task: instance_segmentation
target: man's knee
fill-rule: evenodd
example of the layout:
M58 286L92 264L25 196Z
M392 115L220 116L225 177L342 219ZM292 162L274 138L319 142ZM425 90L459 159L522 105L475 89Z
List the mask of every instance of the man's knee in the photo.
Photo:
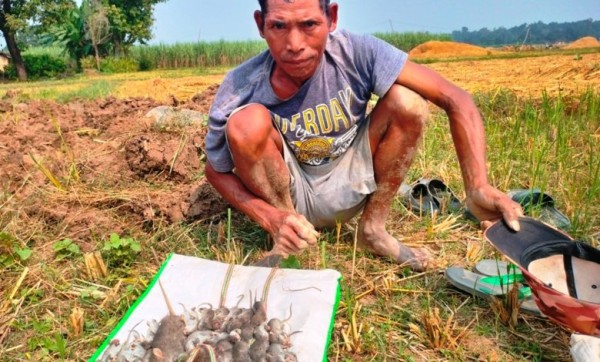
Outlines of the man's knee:
M262 105L258 104L250 104L236 111L230 116L226 127L227 141L235 159L235 155L240 153L258 157L274 143L277 148L281 148L281 139L277 130L272 121L272 117L270 111Z
M390 113L394 115L393 118L401 122L404 121L409 121L414 125L416 123L425 124L429 115L429 107L427 101L419 94L403 86L394 84L386 94L379 102L383 102Z
M270 133L272 128L271 114L267 108L259 104L250 104L234 112L229 118L226 127L226 132L229 143L233 143L255 141L266 138Z

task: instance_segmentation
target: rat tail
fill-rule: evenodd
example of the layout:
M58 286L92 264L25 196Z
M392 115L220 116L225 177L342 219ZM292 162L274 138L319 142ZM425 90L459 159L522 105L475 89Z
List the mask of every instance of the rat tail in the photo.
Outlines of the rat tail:
M168 310L170 315L176 315L176 314L172 305L160 280L159 278L158 282L162 293L164 298L167 305Z

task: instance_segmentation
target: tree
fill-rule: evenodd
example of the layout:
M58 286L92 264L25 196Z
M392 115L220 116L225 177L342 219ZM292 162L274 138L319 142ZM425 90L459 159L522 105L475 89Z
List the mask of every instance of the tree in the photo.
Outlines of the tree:
M57 45L63 48L65 53L69 55L78 70L81 68L81 59L90 53L91 49L91 45L86 38L85 22L86 20L85 15L89 10L89 1L83 1L80 7L71 9L67 11L61 23L56 24L49 29L47 33L49 43Z
M100 62L99 45L104 43L111 38L110 28L110 24L107 16L105 7L97 0L92 0L85 16L86 19L85 24L86 37L91 41L95 56L97 69L100 70Z
M60 21L62 11L74 6L73 0L0 0L0 31L2 32L19 79L22 80L27 80L27 71L21 53L21 47L18 42L17 34L26 30L39 24L44 24L45 22Z
M2 7L0 11L0 30L4 37L6 44L19 79L23 81L27 80L27 74L24 62L16 40L16 33L23 25L22 18L19 18L20 15L25 13L24 6L25 1L23 0L18 1L4 0L0 0L2 4Z
M114 47L114 52L116 55L127 54L128 48L136 42L143 44L152 38L151 28L154 21L153 14L154 6L159 3L167 1L168 0L103 0L106 5L107 13L111 26L112 40Z

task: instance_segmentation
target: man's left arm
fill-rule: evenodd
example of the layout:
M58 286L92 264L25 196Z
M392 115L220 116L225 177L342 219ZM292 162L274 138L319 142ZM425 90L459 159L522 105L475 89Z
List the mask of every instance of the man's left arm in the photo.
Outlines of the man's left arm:
M505 194L490 185L488 181L486 162L486 146L485 135L482 118L470 94L452 83L434 71L421 65L408 61L396 80L396 83L413 90L445 111L450 121L450 128L461 170L467 199L466 204L469 209L482 223L495 220L503 217L508 224L515 230L519 230L518 216L522 215L522 210L519 204L513 201Z

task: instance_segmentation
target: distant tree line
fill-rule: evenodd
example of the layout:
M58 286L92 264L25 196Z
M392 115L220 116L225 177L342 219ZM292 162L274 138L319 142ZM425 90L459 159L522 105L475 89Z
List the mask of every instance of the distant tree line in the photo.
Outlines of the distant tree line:
M484 46L495 46L525 44L553 44L561 42L572 42L582 37L589 36L600 38L600 21L595 21L590 19L580 21L560 23L553 22L546 24L542 22L538 22L530 24L525 23L521 25L510 28L500 27L490 31L487 27L479 30L471 31L465 26L459 31L455 31L451 34L454 41L467 43Z

